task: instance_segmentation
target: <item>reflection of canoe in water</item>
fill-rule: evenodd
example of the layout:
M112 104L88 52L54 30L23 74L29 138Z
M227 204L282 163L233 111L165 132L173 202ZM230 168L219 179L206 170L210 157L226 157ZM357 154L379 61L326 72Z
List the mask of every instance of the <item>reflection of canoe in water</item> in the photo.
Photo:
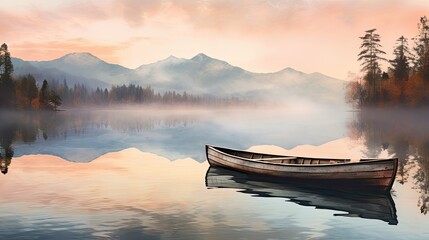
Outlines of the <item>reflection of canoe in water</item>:
M398 158L388 159L362 159L357 162L353 162L349 159L329 159L285 156L259 153L230 149L206 145L206 152L207 159L211 166L218 166L248 173L257 174L261 177L267 177L281 179L288 179L288 182L294 181L295 183L304 184L309 183L313 184L324 185L330 188L345 188L369 191L388 192L392 187L396 174L398 162Z
M288 201L296 203L303 206L313 206L319 209L327 209L345 212L340 214L333 214L335 216L358 217L368 219L378 219L386 222L392 225L398 224L395 205L390 193L354 193L342 191L336 191L324 189L315 189L298 187L286 185L278 182L261 181L261 180L252 178L252 176L243 173L222 168L210 167L206 174L206 186L209 188L229 188L238 189L240 192L260 197L276 197L289 199Z

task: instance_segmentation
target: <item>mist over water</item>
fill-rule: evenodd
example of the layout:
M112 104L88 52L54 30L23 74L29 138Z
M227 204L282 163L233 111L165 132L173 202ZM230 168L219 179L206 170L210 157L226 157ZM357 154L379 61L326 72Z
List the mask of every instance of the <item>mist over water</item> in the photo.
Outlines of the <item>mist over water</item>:
M213 238L283 238L287 236L298 239L312 238L341 239L346 235L355 238L383 239L390 238L422 239L427 235L429 170L426 116L428 111L382 111L377 109L354 112L348 109L301 101L294 105L254 107L237 107L202 109L197 108L140 107L133 106L110 109L71 109L60 112L2 112L0 116L1 146L11 157L2 161L2 170L7 167L7 174L2 175L0 209L0 237L10 239L25 239L28 235L51 240L63 235L73 239L108 239L175 238L190 239ZM321 191L310 191L292 186L256 181L241 174L210 169L205 158L204 144L284 154L331 157L348 157L353 158L398 156L401 160L392 194L363 196L358 193L349 194Z
M35 113L30 117L23 113L17 113L9 118L17 118L11 122L17 123L19 131L31 132L31 139L16 139L14 146L16 156L42 153L60 156L71 161L82 162L87 162L105 153L134 147L144 151L150 151L173 159L191 156L199 161L205 161L204 144L211 144L241 148L248 148L254 145L276 145L286 148L294 147L300 144L310 144L317 145L343 136L347 118L350 117L350 113L327 108L317 110L312 106L304 106L300 105L295 108L275 106L271 108L261 107L222 108L208 110L195 108L187 109L137 108L133 107L113 110L105 109L70 110L57 113Z

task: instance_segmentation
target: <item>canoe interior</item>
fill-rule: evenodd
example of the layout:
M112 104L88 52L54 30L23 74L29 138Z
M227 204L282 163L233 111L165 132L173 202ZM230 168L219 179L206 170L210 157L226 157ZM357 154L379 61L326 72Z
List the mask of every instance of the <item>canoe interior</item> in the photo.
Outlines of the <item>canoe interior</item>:
M347 163L351 161L350 159L335 159L313 158L306 157L286 156L278 155L261 153L257 153L245 151L230 149L218 147L212 147L222 152L230 155L239 157L247 159L257 160L263 162L267 162L281 164L300 164L311 165L328 164L332 164ZM363 159L359 161L366 161L370 159Z

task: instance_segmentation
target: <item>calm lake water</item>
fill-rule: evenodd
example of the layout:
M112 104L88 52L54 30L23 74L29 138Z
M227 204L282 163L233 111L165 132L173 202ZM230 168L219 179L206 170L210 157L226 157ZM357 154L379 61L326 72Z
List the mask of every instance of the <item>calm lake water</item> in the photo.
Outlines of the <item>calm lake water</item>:
M1 171L7 174L0 176L0 239L429 239L429 138L428 111L389 111L371 110L360 112L314 106L308 107L266 109L184 110L161 109L71 110L54 113L28 113L0 112ZM247 175L220 169L209 168L204 151L205 143L241 149L312 156L357 158L399 156L400 165L392 193L384 195L313 190L249 179Z

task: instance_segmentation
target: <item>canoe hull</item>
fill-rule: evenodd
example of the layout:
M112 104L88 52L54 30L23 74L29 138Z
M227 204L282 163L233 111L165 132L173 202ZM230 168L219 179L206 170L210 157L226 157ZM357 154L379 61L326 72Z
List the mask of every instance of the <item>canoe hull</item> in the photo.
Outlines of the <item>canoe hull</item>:
M396 173L397 167L397 159L376 160L352 163L338 164L305 165L289 164L275 164L247 159L237 156L233 156L224 152L212 146L206 146L206 153L208 162L212 166L226 168L257 175L261 178L274 178L278 180L291 182L302 184L315 184L328 187L358 189L368 191L386 192L391 190Z

